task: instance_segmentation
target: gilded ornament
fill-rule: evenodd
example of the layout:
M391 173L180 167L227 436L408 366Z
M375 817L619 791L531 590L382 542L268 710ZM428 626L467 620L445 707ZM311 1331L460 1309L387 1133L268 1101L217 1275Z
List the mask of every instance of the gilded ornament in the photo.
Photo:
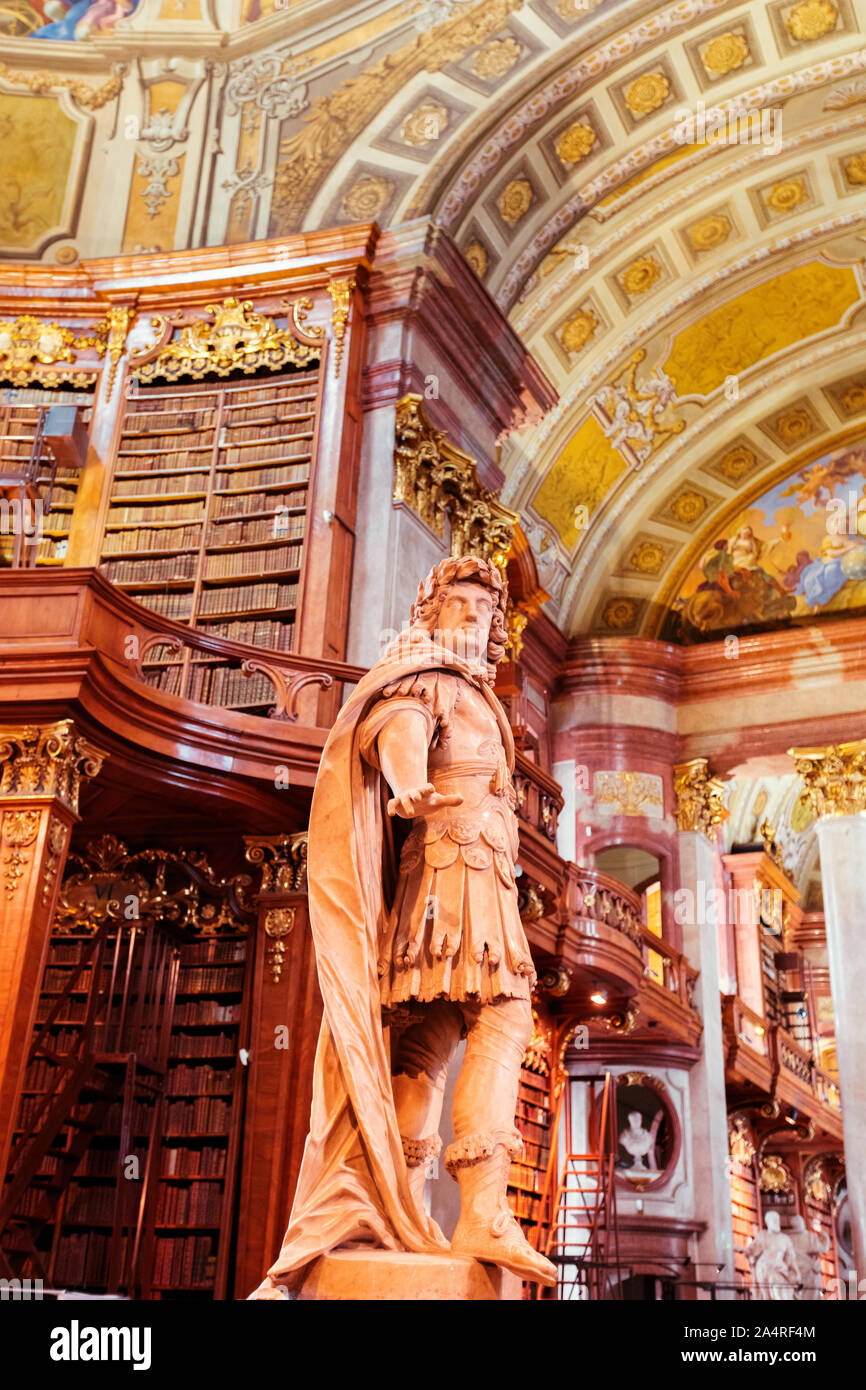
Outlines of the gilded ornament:
M753 451L744 445L737 445L726 452L722 457L719 463L719 468L723 475L731 481L737 481L748 475L756 467L757 460Z
M504 221L513 224L518 222L528 210L533 200L534 195L531 184L525 178L519 178L511 181L501 193L498 200L498 206L500 214Z
M832 90L824 102L822 108L824 110L843 110L862 103L866 102L866 78L857 78L840 85Z
M470 267L479 278L483 278L488 266L488 254L481 242L476 239L465 248L463 254Z
M779 1154L767 1154L761 1158L759 1168L759 1186L761 1191L775 1194L786 1193L792 1190L792 1178Z
M494 562L502 568L511 546L517 515L506 508L478 481L476 461L451 444L426 418L419 394L407 394L396 405L395 465L393 495L394 501L406 504L440 537L444 535L445 515L450 517L451 552L454 556L473 554Z
M777 432L785 444L794 444L807 437L815 430L814 422L808 412L802 408L794 408L778 418L776 425Z
M619 596L609 599L602 611L602 621L607 628L614 630L618 630L626 628L634 624L637 618L637 606L633 599Z
M339 209L340 216L352 218L357 221L373 221L379 216L390 201L395 191L395 184L390 180L377 175L368 175L357 180L342 198Z
M341 364L343 348L350 307L351 295L355 288L355 281L351 279L338 279L330 282L328 288L332 301L332 323L334 335L335 351L335 373L339 375Z
M791 37L798 41L810 41L824 36L835 28L838 20L838 10L831 0L806 0L793 8L784 19L785 26Z
M18 888L29 857L21 851L36 840L39 831L41 816L38 811L6 811L2 825L2 838L5 848L10 851L4 857L6 886L5 890L7 898L11 900Z
M475 76L483 80L495 79L503 76L517 63L523 52L522 48L515 38L510 36L503 39L491 39L476 54L470 69Z
M712 75L721 75L741 67L749 56L748 43L743 35L729 32L711 39L701 52L701 60L706 71Z
M10 70L5 63L0 62L0 78L10 84L25 86L32 95L50 95L60 90L68 91L73 100L81 109L92 112L100 109L122 91L124 70L119 71L95 89L73 77L64 77L49 71L26 73Z
M71 719L44 726L24 726L0 731L0 797L31 796L55 797L77 815L81 781L97 776L107 756L78 733Z
M666 556L666 549L660 542L649 540L644 540L632 552L628 561L629 567L645 574L654 575L659 573L664 563Z
M824 1167L824 1162L821 1156L817 1156L807 1164L804 1176L804 1192L806 1197L822 1205L829 1201L832 1190L827 1178Z
M54 257L57 264L66 265L75 264L79 258L79 253L75 246L70 244L60 245L55 251Z
M265 917L264 931L270 942L266 955L267 963L270 969L273 983L280 983L286 950L285 939L290 933L294 925L296 913L296 907L282 907L268 910Z
M277 329L272 319L254 311L252 302L229 297L220 304L206 306L214 321L199 320L181 327L178 336L157 351L153 348L134 351L130 354L135 376L146 382L160 377L171 381L187 376L196 379L210 373L225 376L236 370L249 373L265 368L275 371L287 365L304 366L320 359L322 348L301 343L289 329ZM166 332L167 320L155 316L152 324L161 337ZM291 320L296 306L286 305Z
M96 348L100 353L104 351L104 339L107 329L102 325L95 327L91 333L77 335L69 328L54 322L46 322L30 315L23 315L14 321L0 320L0 378L19 386L35 380L51 386L63 381L92 385L92 374L68 368L57 370L56 363L75 363L75 349Z
M532 1034L524 1055L522 1066L526 1069L542 1076L549 1076L552 1045L552 1032L549 1025L541 1021L535 1008L532 1008Z
M593 312L586 310L578 310L575 314L565 321L560 328L557 335L564 349L571 354L581 351L591 339L599 325L599 321Z
M603 0L557 0L557 13L566 20L574 20L584 18L600 6Z
M707 499L701 494L690 489L678 495L671 504L670 510L672 515L680 522L685 525L691 525L702 516L707 506Z
M803 179L799 178L794 178L777 183L765 196L765 203L775 211L781 213L788 213L801 204L807 201L808 195Z
M634 115L645 115L661 107L670 93L670 84L668 79L663 73L654 72L644 74L633 81L629 87L625 97L627 107Z
M596 140L596 134L591 126L581 121L576 121L567 128L560 136L555 147L557 156L564 165L576 164L590 152Z
M130 326L135 317L135 310L127 305L109 308L107 315L107 353L109 360L109 368L106 392L107 396L111 397L118 364L125 348L127 334Z
M712 828L726 819L728 815L724 805L725 786L721 780L710 775L707 759L697 758L673 767L674 791L676 802L676 818L679 831L694 831L711 837Z
M646 355L645 349L637 349L608 385L592 398L592 404L602 412L602 427L605 435L618 450L628 449L635 454L641 465L668 438L684 429L684 420L670 420L668 412L676 400L675 388L666 373L657 367L638 383L637 372Z
M425 102L407 116L400 127L400 137L403 142L413 147L423 147L437 140L446 129L449 123L449 113L445 106L432 102Z
M750 1164L755 1156L756 1150L746 1120L743 1116L734 1116L729 1125L729 1151L731 1158L740 1163L746 1165Z
M654 256L649 255L638 258L620 274L619 279L623 288L629 296L635 297L648 291L661 277L661 266Z
M845 161L844 170L847 182L856 186L866 185L866 154L859 153L852 156Z
M67 846L67 826L59 817L51 815L46 842L47 857L42 892L42 905L47 907L56 878L59 866Z
M261 837L245 837L246 852L245 857L249 863L261 866L261 893L266 894L280 894L288 892L307 893L307 854L308 834L304 831L291 834Z
M712 249L724 243L731 233L732 225L728 217L722 214L712 214L687 227L687 235L693 250L700 252Z
M866 409L866 379L862 382L854 382L847 387L841 398L841 403L847 414L854 414Z
M866 812L866 740L815 749L791 749L788 754L794 758L796 772L804 782L804 794L809 800L816 819L833 816L854 815Z
M513 603L510 597L507 604L506 619L506 627L507 631L506 650L514 661L518 660L521 654L523 646L523 635L529 619L529 614Z

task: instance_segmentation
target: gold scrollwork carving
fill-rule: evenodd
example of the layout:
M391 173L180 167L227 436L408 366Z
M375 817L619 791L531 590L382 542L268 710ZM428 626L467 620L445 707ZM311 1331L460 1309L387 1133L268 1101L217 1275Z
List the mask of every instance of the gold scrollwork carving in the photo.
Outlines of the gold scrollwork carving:
M110 361L106 393L110 397L113 389L117 368L125 348L127 334L135 315L135 310L128 306L114 306L107 311L107 337L106 348Z
M206 306L212 321L203 319L184 324L180 311L173 319L179 330L177 337L161 346L131 353L134 374L143 382L161 378L172 381L185 377L197 379L211 373L224 377L234 371L251 373L263 368L275 371L287 365L302 367L321 358L321 346L301 342L289 328L279 330L271 318L254 310L252 301L228 297L221 303ZM165 318L155 317L152 324L162 340L170 323ZM287 304L289 323L293 322L294 307Z
M330 282L328 288L332 301L332 321L335 350L335 375L339 376L352 292L356 282L351 279L337 279Z
M68 327L54 322L47 322L31 315L21 315L15 320L0 320L0 379L22 386L35 381L51 386L66 382L76 385L92 385L94 367L84 371L75 358L75 350L95 348L103 355L107 326L97 325L92 332L78 335Z
M727 819L728 813L724 805L725 784L722 780L709 775L707 759L697 758L673 767L677 826L682 831L695 831L710 836L714 826Z
M791 1192L792 1187L791 1175L783 1161L781 1155L775 1154L766 1154L760 1159L759 1172L759 1186L761 1191L776 1194Z
M60 90L68 91L74 102L84 110L92 112L100 109L119 94L122 89L125 68L120 68L100 86L95 88L73 77L65 77L50 71L22 72L11 70L7 64L0 62L0 77L7 83L27 87L32 95L49 95Z
M245 857L249 863L261 866L261 893L269 894L307 891L307 831L296 833L262 837L245 837L246 851Z
M270 942L267 953L267 963L271 971L271 979L275 984L280 982L286 949L285 940L294 926L296 911L295 907L273 908L266 913L264 931Z
M5 890L7 898L11 900L18 888L26 865L30 858L22 851L36 840L39 830L41 815L39 811L7 811L3 819L2 836L5 846L9 852L4 856L6 886Z
M493 562L504 569L518 518L479 482L475 460L448 442L444 434L431 425L423 409L421 396L409 393L397 402L396 413L395 468L393 498L410 506L439 537L443 536L445 516L449 516L451 527L451 555L473 554Z
M97 776L107 755L79 734L70 719L47 726L28 726L0 731L0 764L2 768L0 779L0 797L54 796L77 815L81 780Z
M47 856L42 891L42 903L43 907L47 906L56 879L59 866L66 849L68 829L65 823L60 817L52 815L49 824L46 842Z

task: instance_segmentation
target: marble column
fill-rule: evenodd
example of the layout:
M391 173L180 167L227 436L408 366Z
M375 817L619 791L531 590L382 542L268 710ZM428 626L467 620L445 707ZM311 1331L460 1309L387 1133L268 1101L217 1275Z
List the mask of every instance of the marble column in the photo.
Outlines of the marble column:
M857 1279L866 1279L866 1029L863 1016L866 991L866 741L818 750L792 750L797 772L801 775L817 819L829 970L835 1018L838 1067L841 1092L845 1159Z
M5 1173L26 1070L50 935L72 829L78 818L79 789L83 780L97 775L106 756L81 736L70 719L47 725L0 729L0 977L0 1175Z
M699 1266L695 1276L730 1284L734 1277L734 1250L730 1186L724 1043L721 1012L718 932L724 929L723 914L705 911L703 906L716 900L709 895L716 885L715 825L723 818L722 783L708 775L706 760L699 759L674 767L674 785L677 801L679 888L690 892L693 910L681 913L682 949L692 967L699 971L693 1002L702 1019L701 1056L689 1072L693 1190L695 1195L694 1217L707 1225L697 1240ZM733 1297L729 1292L720 1292L719 1298Z

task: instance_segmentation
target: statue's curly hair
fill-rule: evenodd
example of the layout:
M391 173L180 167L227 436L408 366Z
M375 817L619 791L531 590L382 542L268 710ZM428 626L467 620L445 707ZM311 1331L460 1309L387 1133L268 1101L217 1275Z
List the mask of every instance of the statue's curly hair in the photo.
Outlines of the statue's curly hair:
M422 627L433 633L444 600L450 587L457 582L475 582L489 589L495 600L487 648L487 661L492 673L496 665L503 657L507 640L506 613L508 593L507 580L493 563L474 556L448 557L434 567L419 585L418 596L410 611L411 627Z

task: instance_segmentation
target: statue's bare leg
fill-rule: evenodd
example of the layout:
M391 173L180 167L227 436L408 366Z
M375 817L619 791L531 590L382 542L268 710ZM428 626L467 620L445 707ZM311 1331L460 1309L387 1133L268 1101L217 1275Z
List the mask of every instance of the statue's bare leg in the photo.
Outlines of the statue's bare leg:
M441 1150L439 1130L447 1071L463 1029L463 1019L459 1005L447 1000L435 1000L417 1007L424 1013L395 1039L392 1054L392 1087L398 1124L408 1171L410 1188L417 1203L421 1206L424 1183L430 1160L438 1157Z
M462 1006L468 1029L465 1055L455 1090L453 1113L455 1139L444 1154L445 1167L460 1184L461 1212L451 1245L453 1251L498 1264L527 1279L547 1284L556 1283L556 1267L529 1245L506 1200L510 1163L522 1153L522 1139L514 1124L521 1062L533 1028L529 1002L521 999L501 999L494 1003Z

